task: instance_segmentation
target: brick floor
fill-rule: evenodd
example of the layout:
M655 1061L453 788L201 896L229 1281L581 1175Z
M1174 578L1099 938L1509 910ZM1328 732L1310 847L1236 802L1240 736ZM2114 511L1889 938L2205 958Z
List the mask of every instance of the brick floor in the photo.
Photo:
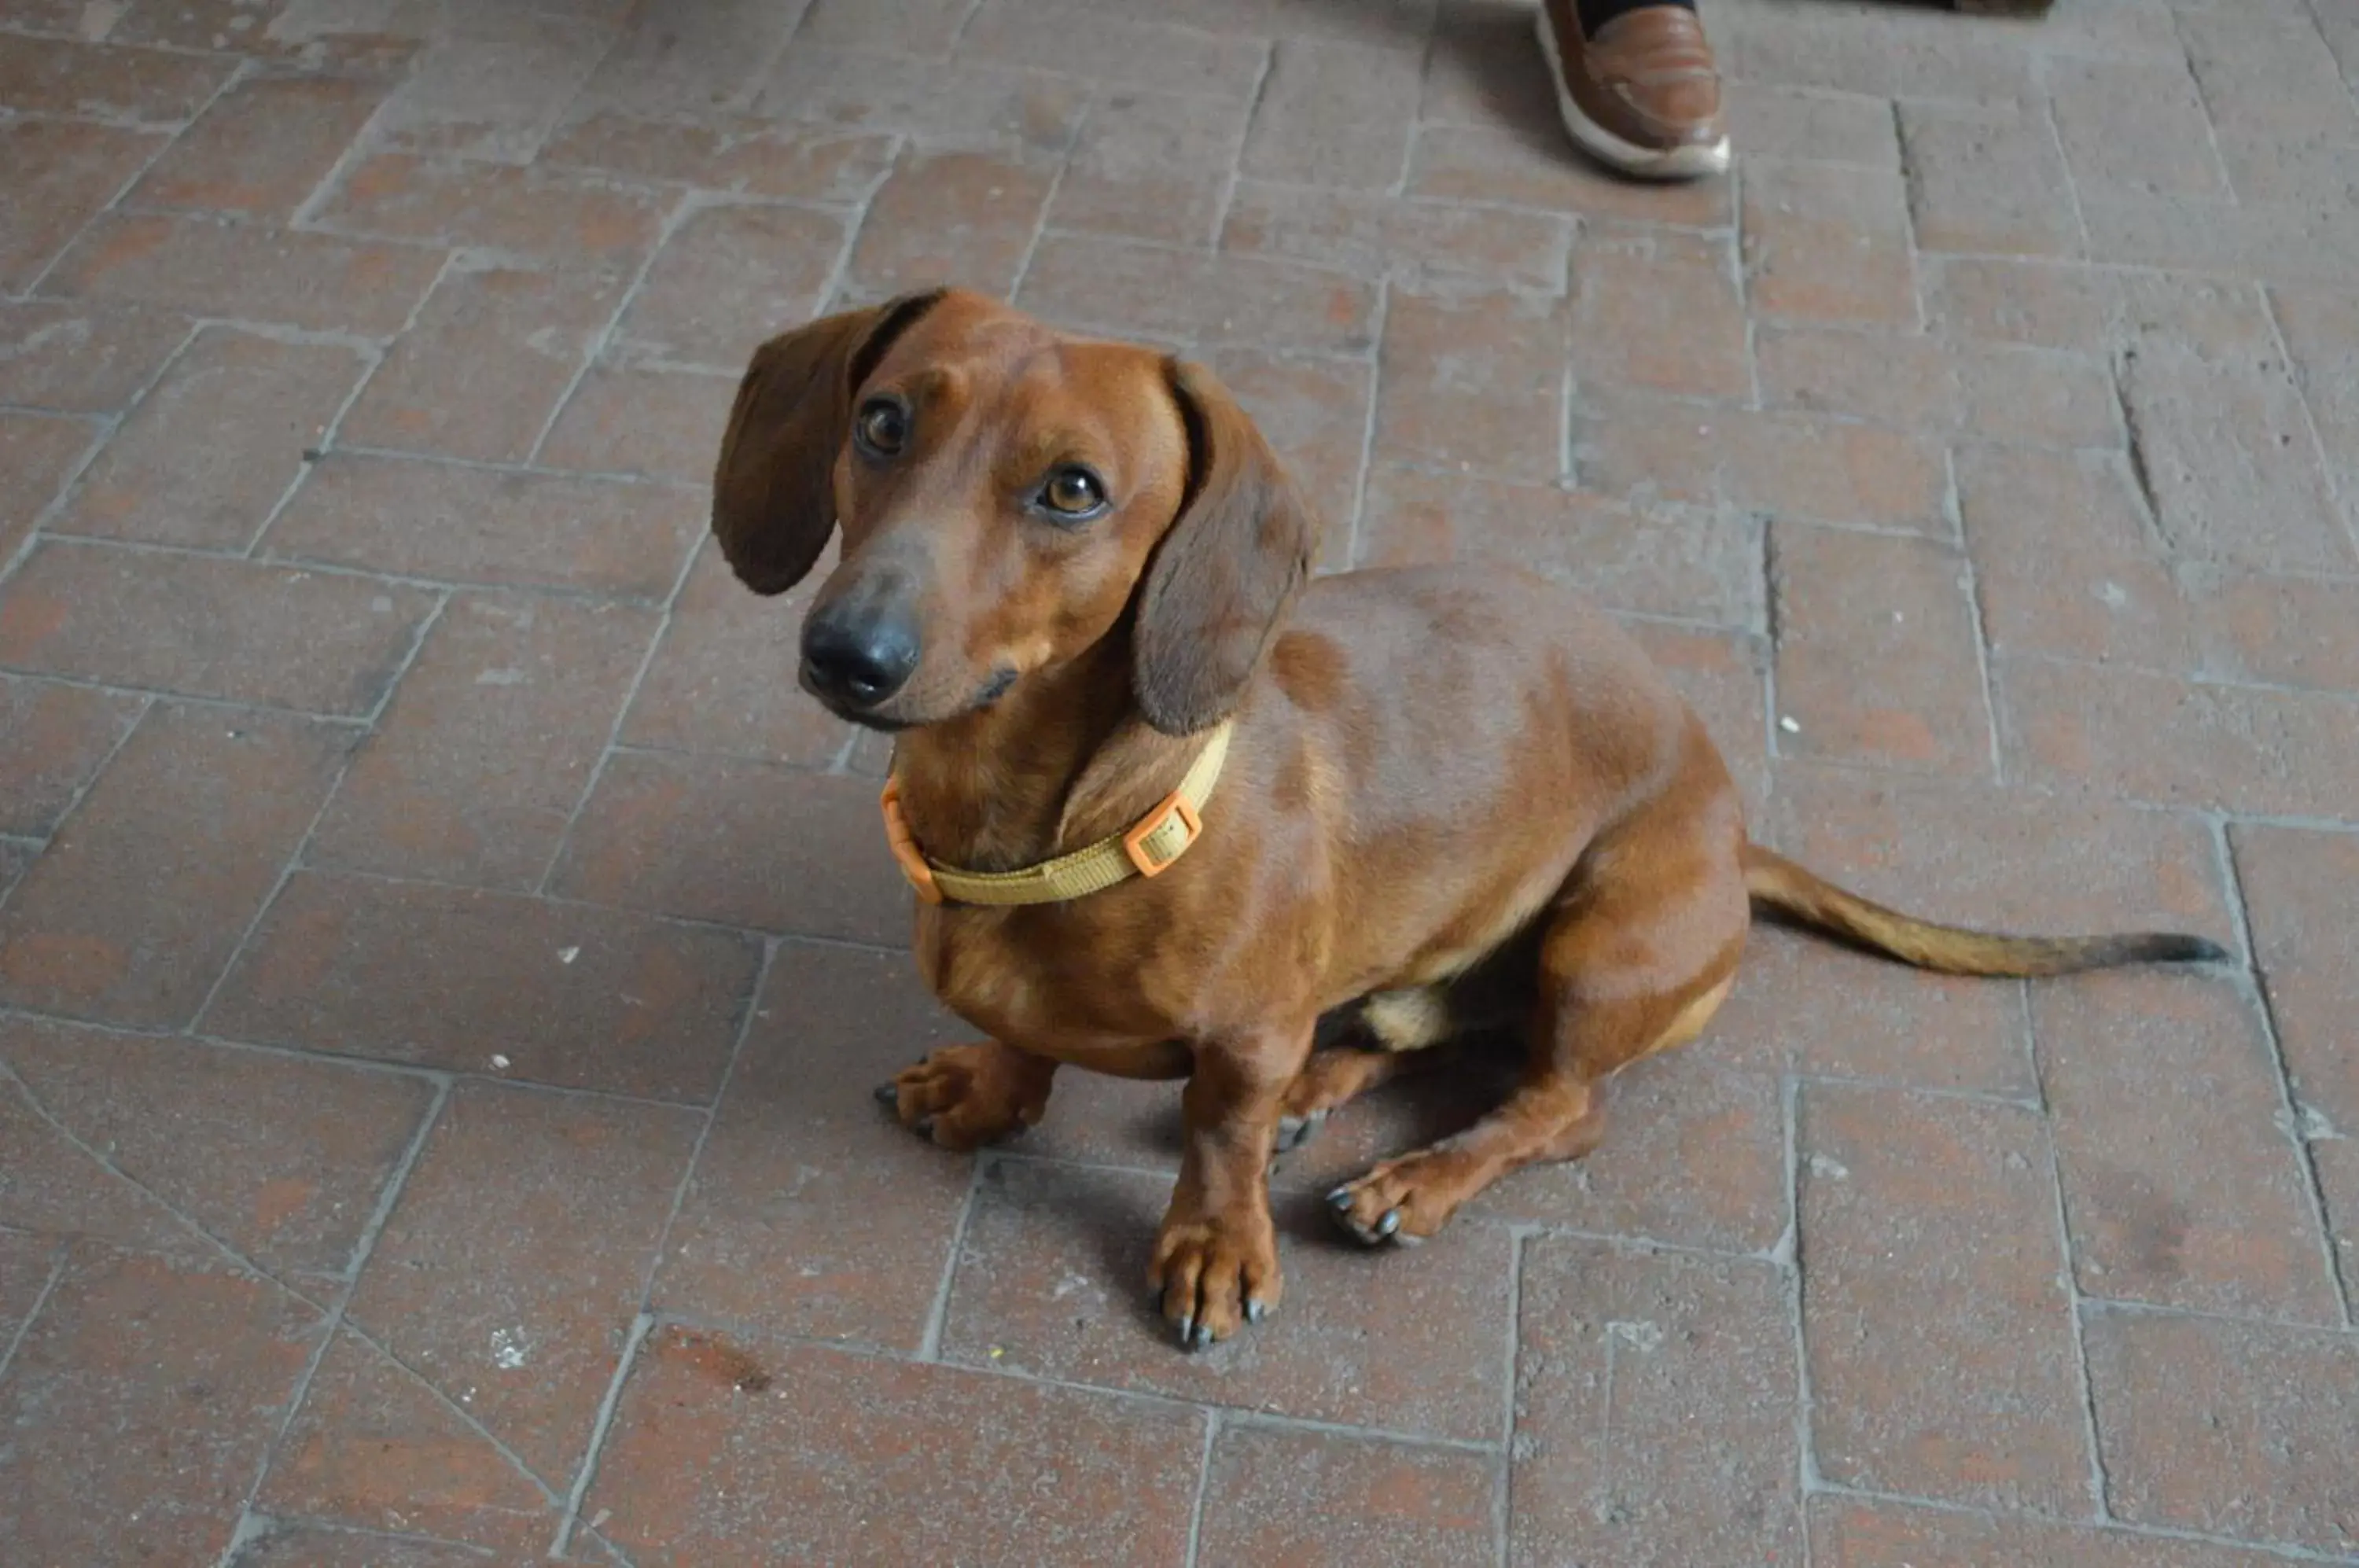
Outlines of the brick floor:
M2350 0L2061 0L2036 25L1862 0L1706 0L1739 139L1732 179L1668 191L1615 183L1570 153L1514 0L0 0L0 1557L30 1567L882 1563L2205 1568L2359 1559L2359 7ZM867 1086L957 1029L910 972L904 899L872 817L883 751L801 697L788 665L799 606L743 593L704 539L705 482L746 351L811 311L956 278L1059 320L1199 353L1236 387L1329 517L1323 567L1455 559L1527 562L1625 615L1718 733L1769 841L1938 916L2060 928L2156 919L2229 942L2241 968L2035 987L1929 979L1773 932L1708 1040L1632 1074L1599 1155L1503 1182L1431 1247L1375 1258L1328 1237L1317 1187L1467 1110L1465 1086L1396 1084L1277 1172L1288 1301L1270 1324L1195 1358L1168 1345L1136 1287L1176 1153L1168 1087L1077 1081L1027 1143L969 1162L888 1127Z

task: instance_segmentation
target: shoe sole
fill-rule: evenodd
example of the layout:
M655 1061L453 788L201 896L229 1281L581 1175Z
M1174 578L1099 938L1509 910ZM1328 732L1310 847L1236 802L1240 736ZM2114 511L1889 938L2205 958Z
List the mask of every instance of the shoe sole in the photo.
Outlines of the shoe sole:
M1713 144L1690 144L1669 149L1647 148L1630 142L1593 121L1581 109L1567 85L1568 77L1544 4L1535 9L1536 35L1550 71L1550 79L1563 124L1574 141L1592 157L1621 173L1636 179L1668 182L1707 178L1726 172L1731 161L1731 142L1725 133Z

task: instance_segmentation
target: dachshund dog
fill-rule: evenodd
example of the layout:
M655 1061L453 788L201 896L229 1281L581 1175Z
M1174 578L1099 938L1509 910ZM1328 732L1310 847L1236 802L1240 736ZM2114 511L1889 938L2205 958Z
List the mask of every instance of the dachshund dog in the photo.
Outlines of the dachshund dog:
M1932 925L1864 901L1749 841L1737 789L1696 715L1612 621L1560 587L1515 572L1444 567L1309 577L1318 523L1254 424L1207 371L1145 348L1069 336L981 296L944 289L825 318L763 344L743 379L718 463L712 525L732 570L757 593L781 593L808 575L840 527L842 562L816 593L801 632L799 681L835 714L897 736L883 825L918 896L913 951L933 993L988 1039L935 1051L878 1092L902 1120L946 1149L967 1150L1038 1123L1060 1065L1143 1079L1183 1079L1184 1156L1147 1272L1163 1316L1190 1347L1225 1338L1278 1304L1281 1283L1266 1179L1276 1145L1397 1070L1406 1053L1505 1020L1528 1034L1520 1082L1471 1129L1375 1168L1329 1195L1338 1222L1367 1245L1426 1238L1484 1186L1528 1162L1578 1159L1599 1141L1603 1082L1629 1062L1698 1036L1732 987L1755 904L1916 966L1976 975L2044 975L2140 961L2219 962L2225 953L2193 936L2022 939Z

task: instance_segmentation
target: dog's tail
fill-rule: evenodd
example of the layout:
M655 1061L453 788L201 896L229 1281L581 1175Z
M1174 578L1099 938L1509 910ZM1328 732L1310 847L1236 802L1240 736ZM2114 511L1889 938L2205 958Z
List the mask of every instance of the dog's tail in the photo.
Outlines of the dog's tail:
M1991 933L1929 922L1889 909L1837 887L1799 866L1757 844L1748 844L1743 861L1747 892L1755 900L1816 930L1923 969L1955 975L2011 977L2050 976L2139 963L2222 963L2232 955L2214 942L2190 934L2146 933L2060 938L2038 938Z

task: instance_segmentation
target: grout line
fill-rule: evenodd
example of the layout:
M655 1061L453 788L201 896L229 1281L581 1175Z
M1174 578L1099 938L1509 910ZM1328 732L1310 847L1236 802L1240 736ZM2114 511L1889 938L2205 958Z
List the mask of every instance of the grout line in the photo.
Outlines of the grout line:
M116 739L54 819L41 851L45 855L72 822L82 805L157 705L154 697L144 697ZM10 887L0 888L0 908L5 908L13 892L30 879L29 866L25 877Z
M1185 1541L1183 1563L1187 1568L1198 1568L1202 1524L1212 1478L1212 1461L1217 1439L1224 1424L1223 1413L1217 1406L1203 1410L1203 1436L1200 1454L1199 1473Z
M2030 1519L2095 1530L2116 1538L2174 1541L2229 1549L2241 1559L2272 1557L2281 1561L2350 1565L2351 1556L2284 1542L2265 1543L2151 1523L2115 1521L2095 1526L2038 1513L2018 1513L1944 1499L1882 1490L1846 1484L1829 1484L1821 1488L1821 1495L1837 1498L1895 1506L2005 1524Z
M1245 179L1242 167L1250 147L1254 128L1259 117L1275 70L1278 39L1265 41L1255 81L1245 104L1237 138L1233 148L1221 195L1216 202L1208 244L1212 252L1220 253L1239 186Z
M15 1358L62 1279L69 1261L71 1243L60 1239L52 1244L49 1272L25 1315L5 1345L0 1345L0 1380L4 1380Z
M1806 1563L1810 1557L1807 1497L1826 1487L1815 1454L1814 1404L1803 1312L1805 1283L1805 1247L1799 1217L1801 1200L1801 1080L1788 1073L1782 1083L1781 1102L1787 1199L1793 1217L1790 1244L1786 1249L1785 1293L1794 1336L1795 1371L1795 1432L1797 1450L1798 1513L1801 1516Z
M596 1474L597 1463L619 1408L625 1388L657 1320L644 1307L633 1319L617 1358L615 1369L595 1413L577 1475L563 1501L559 1525L547 1555L553 1560L562 1558L570 1548L580 1512ZM660 1243L650 1267L650 1278L663 1257Z
M949 1245L942 1271L915 1359L926 1363L939 1363L956 1277L973 1215L978 1205L986 1171L1000 1156L987 1149L974 1154L969 1181Z
M434 279L421 291L399 331L387 339L386 346L372 344L359 350L366 358L361 375L309 447L293 478L250 536L241 555L249 560L258 558L267 537L312 475L321 459L336 446L342 423L383 370L391 356L392 347L413 332L425 308L452 272L456 252L447 255Z
M374 711L364 720L360 732L351 739L319 804L266 897L256 909L189 1024L192 1032L205 1020L294 874L304 866L310 846L338 797L351 769L377 732L377 726L451 600L446 594L419 624L409 646L393 671Z
M2359 548L2359 495L2347 495L2338 478L2338 464L2330 459L2328 447L2313 409L2308 377L2292 351L2285 331L2277 299L2278 287L2256 281L2254 286L2260 295L2263 312L2270 325L2273 341L2297 395L2323 482L2355 550Z
M1006 299L1012 303L1021 291L1049 230L1049 217L1073 160L1070 148L1059 160L1041 201L1038 218L1006 290ZM1084 132L1099 106L1093 94L1076 125L1075 140ZM868 214L864 212L861 222L864 227Z
M1494 1486L1493 1513L1496 1568L1509 1568L1512 1560L1513 1488L1520 1345L1522 1288L1527 1236L1518 1234L1510 1236L1506 1325L1503 1385L1502 1437L1504 1447Z
M2249 988L2246 999L2256 1005L2280 1095L2285 1132L2291 1143L2321 1248L2326 1282L2337 1300L2345 1329L2359 1327L2354 1310L2354 1280L2344 1276L2314 1150L2305 1134L2304 1108L2284 1051L2282 1032L2274 997L2256 949L2249 921L2249 903L2241 869L2225 822L2215 819L2212 829L2238 943L2246 956L2245 983Z
M1376 434L1386 366L1384 346L1392 304L1392 283L1389 278L1378 281L1370 336L1374 350L1369 358L1368 396L1358 457L1352 515L1345 522L1345 570L1355 570L1361 565L1369 492L1376 463Z
M527 450L527 461L538 463L558 425L595 368L605 361L621 322L636 299L655 266L689 218L706 204L692 188L674 193L672 208L662 222L651 245L616 299L614 308L603 328L591 335L575 372L552 405L549 413Z
M546 896L563 865L582 817L601 787L632 712L674 624L675 606L702 550L703 538L701 534L689 549L663 604L635 674L623 693L607 731L606 737L531 892L536 896Z
M343 1325L361 1274L381 1237L450 1098L447 1084L442 1084L423 1111L408 1142L379 1192L377 1202L356 1240L346 1273L350 1282L323 1317L317 1346L289 1395L284 1413L256 1465L255 1477L241 1504L238 1527L220 1563L220 1568L233 1568L262 1488L296 1420L307 1401L310 1387Z
M2029 1031L2035 1076L2039 1094L2043 1139L2048 1144L2054 1230L2061 1261L2058 1279L2067 1302L2075 1382L2089 1465L2085 1478L2091 1519L2101 1524L2113 1522L2110 1478L2105 1462L2092 1367L2086 1347L2084 1315L2085 1298L2079 1280L2071 1219L2071 1203L2063 1175L2061 1155L2055 1134L2045 1057L2035 1018ZM2028 990L2018 981L2018 990Z

